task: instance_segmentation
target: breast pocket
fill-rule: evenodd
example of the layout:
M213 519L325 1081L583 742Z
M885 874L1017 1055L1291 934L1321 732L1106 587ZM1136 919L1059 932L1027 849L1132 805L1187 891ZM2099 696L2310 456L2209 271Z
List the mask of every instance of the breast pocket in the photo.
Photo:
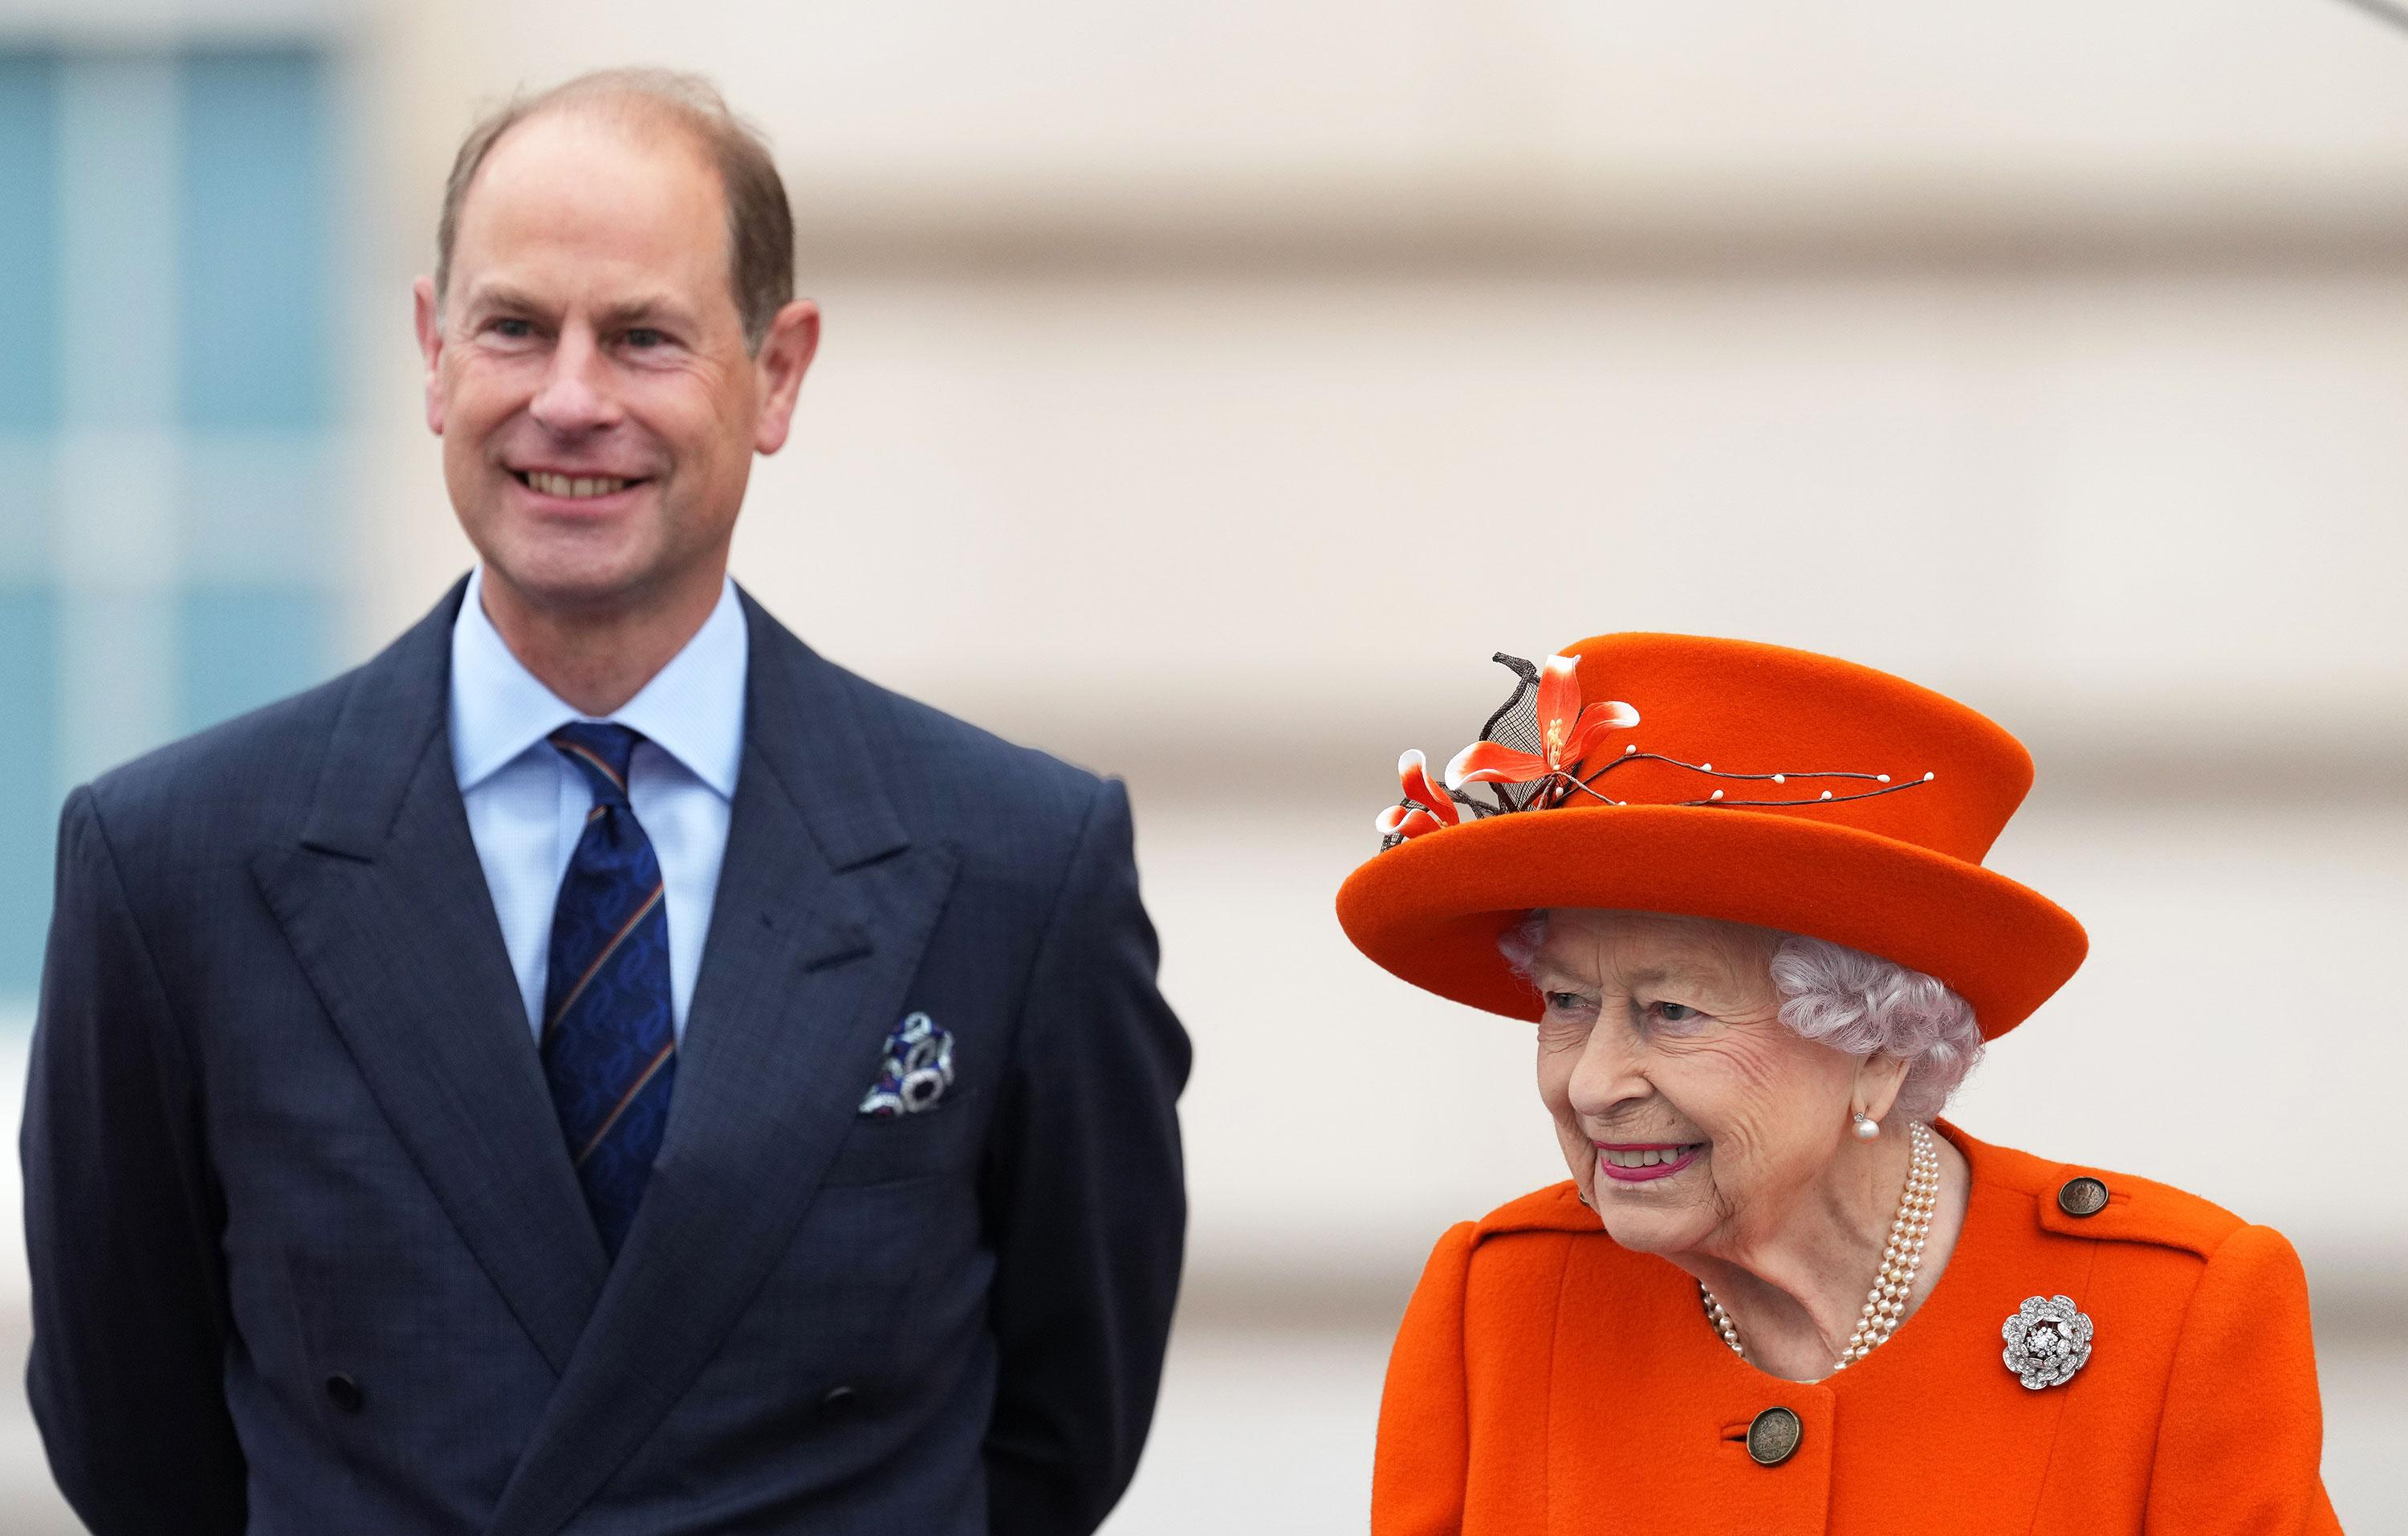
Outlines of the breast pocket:
M885 1184L953 1174L967 1178L975 1172L984 1115L976 1089L964 1084L930 1109L893 1115L858 1114L839 1144L824 1181L828 1185L852 1186Z

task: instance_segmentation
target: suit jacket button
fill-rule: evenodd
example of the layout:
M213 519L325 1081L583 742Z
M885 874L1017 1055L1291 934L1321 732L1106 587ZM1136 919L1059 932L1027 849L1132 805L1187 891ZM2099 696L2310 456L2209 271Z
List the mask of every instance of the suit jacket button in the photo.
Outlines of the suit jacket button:
M357 1382L347 1374L337 1373L328 1377L324 1384L324 1390L329 1400L336 1408L346 1414L356 1414L363 1408L364 1395Z
M1751 1422L1744 1441L1748 1453L1758 1465L1772 1467L1784 1462L1796 1450L1802 1437L1802 1425L1798 1415L1788 1408L1777 1405L1762 1410Z
M2097 1177L2082 1176L2071 1180L2062 1185L2057 1195L2057 1202L2061 1210L2069 1215L2080 1218L2086 1218L2096 1214L2107 1206L2110 1197L2108 1186Z
M833 1417L849 1414L858 1407L858 1394L853 1386L840 1385L827 1391L820 1400L820 1411L824 1415Z

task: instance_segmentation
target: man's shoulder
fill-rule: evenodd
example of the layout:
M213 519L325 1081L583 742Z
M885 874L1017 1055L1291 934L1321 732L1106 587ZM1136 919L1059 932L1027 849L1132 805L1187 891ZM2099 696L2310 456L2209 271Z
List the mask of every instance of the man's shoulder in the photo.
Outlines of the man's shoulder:
M326 682L166 744L97 777L88 787L92 805L107 826L222 849L228 841L295 830L309 813L321 775L338 731L367 732L396 742L418 739L437 721L449 633L462 582L423 618L370 659Z
M945 828L968 840L1021 842L1033 836L1048 841L1076 835L1093 814L1109 786L1103 777L1035 748L1026 747L860 675L819 654L787 634L795 664L815 672L817 686L836 692L857 725L870 773L909 822ZM807 731L813 727L807 715L799 724Z
M1019 803L1083 812L1103 783L1099 776L1039 749L1020 744L937 708L849 672L843 673L868 726L899 750L901 771L921 773L957 793L990 785Z
M264 814L281 820L305 812L332 731L357 674L356 670L165 744L98 776L87 786L94 807L106 824L141 832L162 818L181 825L202 825L223 832L233 824L254 823Z

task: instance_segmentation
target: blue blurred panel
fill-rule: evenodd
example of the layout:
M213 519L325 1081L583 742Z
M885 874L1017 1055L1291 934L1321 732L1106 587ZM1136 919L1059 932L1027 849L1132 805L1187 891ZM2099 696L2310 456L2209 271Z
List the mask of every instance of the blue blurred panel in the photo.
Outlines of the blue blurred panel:
M179 176L179 74L170 59L141 50L93 49L64 53L58 76L58 257L61 416L69 425L150 432L172 427L177 409L175 343L179 328L175 227Z
M331 624L330 600L320 588L288 585L193 586L178 595L177 637L179 730L200 729L323 681Z
M186 434L181 441L181 517L186 533L179 551L182 579L196 584L296 585L335 582L342 574L338 563L351 504L335 484L331 467L341 461L322 434L253 432Z
M323 60L305 50L189 53L180 65L179 227L180 419L203 428L307 428L329 420L330 266L330 106Z
M54 758L60 714L57 603L47 584L16 582L0 584L0 1007L29 999L36 985L50 905L57 812Z
M9 307L0 349L0 429L51 429L59 417L57 216L57 65L47 54L0 50L0 292Z
M55 561L50 535L56 495L56 449L52 436L0 426L0 583L39 580L50 576Z

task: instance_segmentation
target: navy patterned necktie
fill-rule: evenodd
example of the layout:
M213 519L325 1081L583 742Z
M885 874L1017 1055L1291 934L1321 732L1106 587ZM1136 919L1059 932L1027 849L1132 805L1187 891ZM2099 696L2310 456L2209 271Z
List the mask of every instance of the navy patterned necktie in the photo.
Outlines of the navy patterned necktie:
M607 1252L615 1258L635 1216L666 1127L676 1067L667 930L662 876L652 847L632 811L625 785L638 733L618 725L574 723L555 732L549 740L589 779L595 800L557 897L549 956L540 1055L560 1123L584 1194Z

